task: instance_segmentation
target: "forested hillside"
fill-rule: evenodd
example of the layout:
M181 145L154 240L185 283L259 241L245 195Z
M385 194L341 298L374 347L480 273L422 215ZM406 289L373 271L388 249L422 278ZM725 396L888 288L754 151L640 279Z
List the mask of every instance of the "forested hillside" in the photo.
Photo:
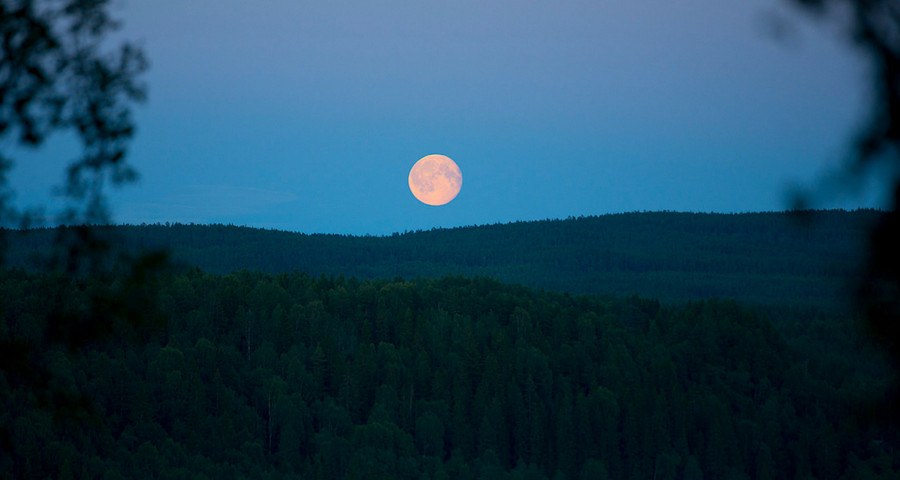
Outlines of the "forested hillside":
M536 291L483 278L445 277L410 281L242 272L216 276L196 269L162 278L149 289L146 315L163 321L135 325L109 310L110 337L72 351L47 340L48 319L63 312L75 318L97 308L91 304L119 281L5 270L0 276L0 340L24 353L28 365L47 365L48 375L32 389L15 370L0 373L2 451L0 473L3 478L168 478L601 479L894 479L900 474L897 430L872 415L890 374L881 357L859 340L852 321L811 308L748 308L724 299L667 305L645 298L605 298ZM503 233L506 242L531 242L512 233L531 224L402 236L411 244L428 245L431 238ZM254 231L224 228L158 227L141 231L245 233ZM562 224L596 235L589 219ZM258 245L242 251L268 253Z
M881 214L874 211L807 211L803 221L788 213L710 214L660 212L623 214L411 232L386 237L325 235L312 235L220 225L153 225L117 227L111 230L122 244L132 247L169 247L176 262L223 274L244 268L272 273L295 271L360 278L435 278L445 275L486 276L539 289L624 296L635 294L668 301L725 297L751 303L833 306L840 302L847 290L847 274L857 267L867 227ZM29 265L34 253L48 250L56 230L33 230L26 233L12 232L7 259L13 265Z

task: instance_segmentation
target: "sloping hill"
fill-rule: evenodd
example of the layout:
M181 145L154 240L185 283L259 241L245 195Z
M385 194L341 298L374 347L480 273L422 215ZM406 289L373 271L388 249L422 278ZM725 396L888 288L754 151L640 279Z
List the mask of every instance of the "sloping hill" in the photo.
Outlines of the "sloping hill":
M434 277L445 275L484 276L541 289L583 293L648 296L664 301L724 297L755 303L837 305L846 292L848 275L858 265L867 226L878 218L879 212L868 210L850 212L837 210L810 212L804 222L787 213L711 214L659 212L633 213L409 232L385 237L305 234L221 225L150 225L110 227L124 245L131 247L169 247L175 262L218 274L247 268L272 273L298 270L309 273L363 278ZM55 232L45 229L13 234L8 259L12 265L26 265L33 252L49 249Z
M884 401L891 365L863 344L850 317L797 308L787 318L771 317L728 300L709 300L668 306L641 298L604 298L543 292L482 278L449 277L406 281L315 278L299 273L273 275L243 271L221 276L191 271L169 276L141 294L148 300L139 317L111 323L107 314L97 319L111 327L105 340L84 342L77 351L40 335L61 318L78 323L89 304L106 313L129 288L111 286L106 278L71 278L0 270L0 346L6 355L33 348L12 371L1 369L0 478L163 478L496 479L501 480L693 478L724 479L779 478L855 479L897 479L900 470L896 425L868 424L858 410ZM76 418L78 405L90 405L81 424Z

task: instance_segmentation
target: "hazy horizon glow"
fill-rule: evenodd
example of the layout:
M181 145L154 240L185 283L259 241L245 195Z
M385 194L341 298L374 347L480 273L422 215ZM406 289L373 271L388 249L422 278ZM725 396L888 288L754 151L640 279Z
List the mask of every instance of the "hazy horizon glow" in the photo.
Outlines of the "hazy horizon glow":
M347 1L308 3L277 0L261 5L233 0L130 2L117 3L113 13L124 21L121 36L141 41L151 62L148 103L136 109L138 130L128 157L142 175L138 184L110 192L115 223L226 223L313 233L387 234L411 230L647 210L735 212L785 210L792 187L815 185L826 171L838 165L866 105L864 64L829 27L795 15L784 1L723 2L696 0L674 4L657 0L619 4L589 1L455 2L451 4L394 0L376 3ZM65 162L77 155L78 145L61 136L36 153L21 154L10 179L21 205L53 203L50 186L61 181ZM407 173L418 159L434 151L445 153L466 172L466 187L453 202L436 210L415 200L407 188ZM878 194L860 197L837 197L813 206L853 208L878 205ZM772 17L785 19L796 28L780 42L768 34Z

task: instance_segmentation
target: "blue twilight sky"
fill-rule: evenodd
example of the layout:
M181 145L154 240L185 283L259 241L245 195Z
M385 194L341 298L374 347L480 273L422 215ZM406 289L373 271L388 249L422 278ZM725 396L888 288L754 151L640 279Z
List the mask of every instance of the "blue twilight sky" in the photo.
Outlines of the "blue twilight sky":
M312 233L387 234L409 230L645 210L736 212L785 209L791 186L814 186L828 168L837 165L853 129L859 125L865 105L863 62L837 38L836 30L794 13L785 0L480 1L369 1L118 0L114 13L125 22L121 35L140 41L150 58L149 101L135 109L139 129L128 156L141 174L141 180L112 194L115 222L162 222L229 223ZM77 146L62 137L19 163L12 178L22 205L45 203ZM450 204L436 208L419 203L407 189L407 172L418 159L434 152L453 158L463 171L462 193ZM851 208L878 204L874 198L843 197L819 205ZM771 34L775 18L795 26L778 42Z

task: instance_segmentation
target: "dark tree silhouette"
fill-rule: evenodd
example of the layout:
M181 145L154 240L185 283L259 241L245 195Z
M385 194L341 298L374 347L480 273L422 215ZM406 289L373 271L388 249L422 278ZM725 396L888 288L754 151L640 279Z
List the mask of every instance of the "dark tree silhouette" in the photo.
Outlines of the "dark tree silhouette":
M887 213L871 233L867 271L861 280L858 295L873 336L889 350L900 373L900 4L894 0L790 0L806 10L822 17L839 19L846 35L868 60L871 68L870 78L873 95L866 122L854 138L846 167L848 177L852 180L879 172L888 172L889 177L884 179L891 193ZM894 412L900 415L900 394L894 396Z
M61 190L73 203L61 220L71 224L101 222L108 216L102 199L104 182L121 183L136 179L136 172L125 160L126 146L135 129L129 110L133 103L145 99L145 87L137 79L148 65L141 50L128 42L109 50L107 36L119 25L108 14L108 0L2 0L0 4L0 140L11 137L21 147L38 147L55 131L71 131L77 134L83 147L80 155L69 164ZM13 162L6 152L0 151L0 179L5 194L0 198L7 221L17 217L9 204L10 191L5 177Z
M12 386L26 386L35 396L39 404L56 414L75 418L91 412L91 404L84 395L71 392L54 377L51 361L46 355L48 349L61 347L70 352L112 335L123 321L135 326L147 319L153 302L150 274L165 258L159 254L146 255L120 263L109 254L108 243L89 225L103 223L109 219L104 201L104 184L129 182L136 178L136 172L125 160L127 142L135 131L130 112L133 103L145 99L145 86L137 79L148 66L141 50L127 42L110 49L108 36L119 25L109 16L109 0L0 0L0 142L0 224L27 226L32 215L19 211L10 203L13 191L6 178L14 162L6 148L37 148L56 132L72 132L81 140L81 152L69 163L59 190L70 200L57 221L75 226L61 231L49 260L52 268L70 276L115 269L120 280L101 282L82 304L50 310L36 325L39 333L27 339L0 337L0 368ZM13 440L6 430L0 431L0 444L7 448Z

